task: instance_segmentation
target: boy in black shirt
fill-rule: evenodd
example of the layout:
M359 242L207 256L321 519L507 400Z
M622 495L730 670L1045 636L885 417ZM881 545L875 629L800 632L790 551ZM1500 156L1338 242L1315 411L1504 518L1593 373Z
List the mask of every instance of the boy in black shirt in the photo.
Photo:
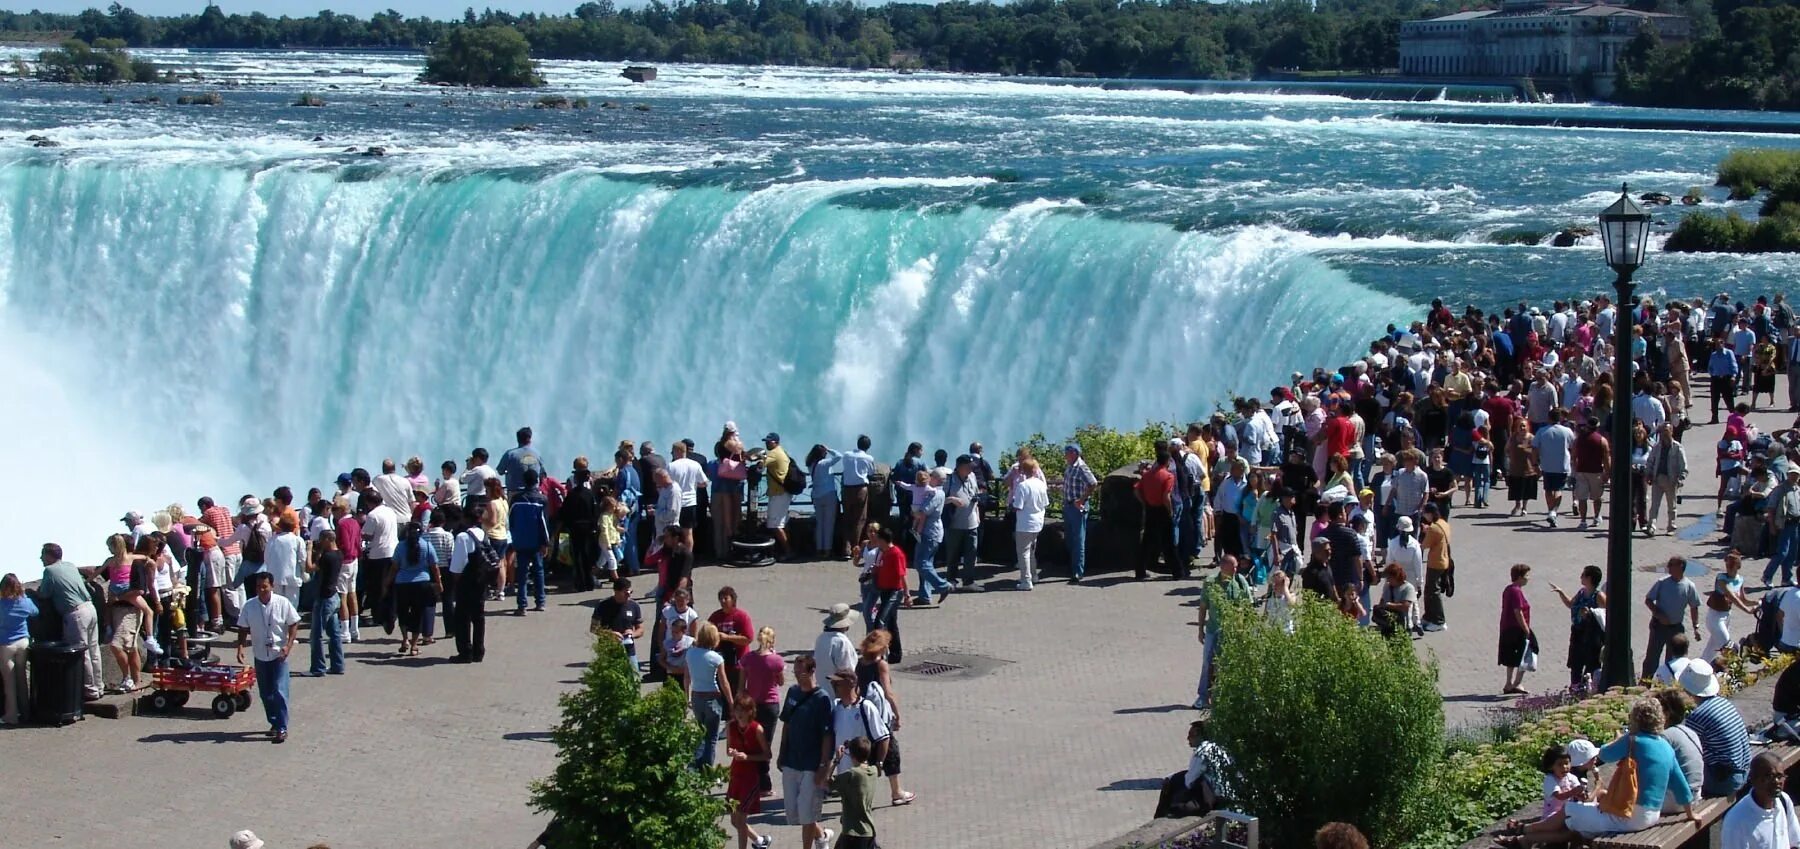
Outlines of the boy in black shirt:
M635 640L643 635L643 624L639 606L631 597L631 581L626 578L618 578L613 581L613 596L600 602L596 608L590 623L590 632L596 635L609 634L615 637L623 646L633 669L637 667Z
M339 579L344 567L343 555L338 549L335 531L325 530L320 532L313 546L314 558L306 567L313 575L316 599L313 604L309 639L311 662L308 675L321 678L324 674L341 675L346 671L342 635L343 624L339 617L340 598L338 592ZM327 655L321 648L328 650L329 668L327 670Z

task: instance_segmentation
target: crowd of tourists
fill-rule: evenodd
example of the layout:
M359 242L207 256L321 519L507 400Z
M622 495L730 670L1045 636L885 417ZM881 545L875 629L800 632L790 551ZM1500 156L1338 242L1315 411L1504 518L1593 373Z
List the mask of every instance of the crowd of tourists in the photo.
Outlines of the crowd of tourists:
M977 565L985 518L1004 517L1019 591L1032 591L1044 577L1038 545L1052 507L1060 508L1071 583L1087 579L1087 529L1102 480L1070 443L1055 479L1023 448L995 468L977 442L955 457L911 442L893 465L878 464L868 435L842 451L819 443L798 456L772 431L751 447L729 421L707 454L692 438L672 443L666 457L650 442L620 444L606 463L578 456L559 477L524 428L496 464L482 447L430 474L422 457L351 470L297 498L294 489L125 514L100 566L81 569L47 543L38 590L27 597L11 575L0 587L0 674L17 670L28 621L41 606L45 633L83 646L86 695L141 690L148 665L185 661L196 636L237 631L239 656L249 649L275 743L288 735L287 663L308 613L309 675L345 674L343 648L382 628L409 657L449 641L455 664L484 661L487 605L508 599L514 616L544 609L549 577L560 573L571 591L613 590L596 608L593 631L615 635L649 679L685 687L706 737L695 763L712 763L724 739L739 811L753 811L780 772L851 772L844 743L862 737L896 804L911 802L899 772L900 699L888 671L903 658L901 611L974 590L993 567ZM1793 311L1781 296L1744 305L1722 295L1709 301L1613 304L1605 297L1456 315L1440 302L1410 327L1391 326L1360 358L1336 370L1318 368L1173 434L1138 468L1132 487L1142 527L1134 577L1188 579L1205 564L1197 708L1208 705L1225 605L1254 599L1272 617L1287 617L1301 593L1315 593L1366 626L1417 636L1450 628L1442 600L1455 591L1452 517L1506 500L1513 516L1540 514L1546 527L1599 525L1604 497L1629 498L1639 532L1671 533L1689 469L1693 362L1705 369L1713 420L1727 423L1715 452L1723 526L1738 551L1708 597L1708 638L1693 669L1730 644L1728 611L1751 608L1740 578L1741 557L1769 556L1765 584L1800 560L1800 430L1760 435L1744 417L1797 357ZM767 550L774 558L830 557L859 564L859 603L835 609L791 690L770 629L756 629L730 586L717 590L718 610L701 621L693 572L696 560L737 561ZM1698 637L1698 594L1676 559L1645 601L1654 609L1646 678ZM1589 568L1573 595L1552 585L1574 622L1568 661L1572 686L1594 686L1605 636L1603 580ZM1522 564L1502 598L1499 656L1507 693L1518 693L1539 652ZM1632 393L1631 492L1609 494L1613 398ZM1625 321L1638 377L1629 389L1612 385L1613 331ZM815 841L823 837L804 779L782 794ZM1800 593L1790 593L1796 612L1783 642L1800 646ZM791 519L810 513L810 539L789 537ZM109 685L101 679L102 647L122 674ZM740 816L740 844L766 844ZM867 624L860 644L845 635L855 618ZM1790 378L1786 407L1800 409L1800 390ZM647 624L636 599L653 604Z

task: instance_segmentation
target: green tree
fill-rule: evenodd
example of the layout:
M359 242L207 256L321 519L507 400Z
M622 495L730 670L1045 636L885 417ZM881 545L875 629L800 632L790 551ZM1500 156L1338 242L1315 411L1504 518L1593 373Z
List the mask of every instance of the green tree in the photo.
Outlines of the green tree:
M543 86L536 62L531 59L529 43L519 31L509 26L458 27L445 40L431 49L421 80L425 82L510 88Z
M1309 846L1313 832L1326 822L1343 821L1356 825L1376 847L1400 846L1420 829L1433 773L1445 752L1443 706L1435 685L1435 670L1419 663L1409 640L1387 640L1361 627L1318 598L1304 594L1292 633L1247 606L1228 611L1222 631L1214 687L1212 732L1233 761L1233 789L1237 805L1263 822L1265 843L1272 846Z
M72 38L64 41L59 48L40 52L36 70L37 79L50 82L87 83L152 82L157 74L156 66L146 61L134 61L124 49L125 44L122 40L106 38L98 39L91 45L84 41Z
M689 767L704 732L688 718L681 690L664 687L644 695L634 670L617 640L596 639L594 656L581 679L581 687L558 698L564 718L551 735L558 748L558 762L551 776L531 786L531 806L552 815L558 835L554 846L581 849L716 849L726 837L717 820L726 812L724 800L710 796L710 787L721 775L717 766L697 771Z

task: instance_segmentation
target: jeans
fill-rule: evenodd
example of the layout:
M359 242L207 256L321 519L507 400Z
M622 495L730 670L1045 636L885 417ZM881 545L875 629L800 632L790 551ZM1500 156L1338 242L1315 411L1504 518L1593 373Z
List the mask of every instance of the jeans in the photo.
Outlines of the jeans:
M1491 482L1491 463L1474 463L1470 465L1474 494L1475 504L1485 506L1488 501Z
M524 610L526 605L527 587L528 582L534 585L533 601L536 608L542 609L546 603L545 578L545 565L539 548L522 549L515 546L515 591L518 610Z
M1214 669L1218 647L1219 633L1209 630L1205 635L1203 645L1203 664L1197 688L1197 694L1201 703L1210 706L1211 702L1210 693L1214 677Z
M703 736L696 753L693 765L696 770L708 767L714 763L722 718L722 700L718 692L693 692L691 700L691 706L696 721L703 729Z
M255 675L260 696L269 724L274 731L287 731L289 718L289 672L287 659L280 658L273 661L254 660Z
M814 550L820 558L832 556L834 550L834 537L838 512L839 496L837 491L826 493L817 493L813 496L814 516Z
M865 622L874 623L875 606L879 593L872 579L859 582L860 590L860 605L859 610L863 616Z
M1772 579L1779 568L1782 585L1792 584L1796 555L1800 555L1800 521L1790 521L1781 531L1774 551L1763 573L1763 584L1772 584Z
M1040 572L1037 560L1036 551L1040 534L1036 532L1015 531L1014 536L1020 575L1019 588L1027 590L1031 589Z
M641 567L638 549L637 532L640 519L638 512L633 508L626 516L623 523L622 545L624 557L621 566L625 575L634 576L639 572Z
M1065 504L1064 517L1065 538L1069 555L1072 576L1077 580L1085 577L1087 516L1086 510Z
M1652 620L1649 624L1648 635L1648 643L1641 670L1640 678L1652 678L1660 664L1666 660L1664 656L1670 638L1674 635L1685 631L1684 625L1676 624L1672 625L1664 624Z
M1175 506L1172 518L1176 540L1175 550L1180 564L1184 565L1192 562L1199 554L1202 544L1201 526L1205 505L1203 496Z
M1700 792L1700 796L1712 798L1731 796L1742 786L1747 778L1747 767L1740 767L1727 763L1705 763L1703 769L1703 782Z
M309 640L311 662L309 672L315 676L325 673L342 674L345 670L344 650L342 639L342 625L338 613L341 601L336 592L316 599L313 606ZM329 671L327 667L327 657L322 649L329 652Z
M914 551L915 557L914 564L919 576L918 598L929 603L931 591L947 594L952 585L940 576L935 566L935 557L942 544L942 540L923 536L917 544Z
M888 632L891 638L887 659L890 664L902 663L903 656L899 623L899 611L905 590L901 588L896 590L884 590L878 591L875 616L869 620L872 628L879 628Z
M84 650L83 684L84 694L96 698L100 696L102 683L101 644L97 613L91 602L79 604L63 617L63 640L69 644L82 646Z
M964 587L972 585L977 553L975 529L946 529L946 535L943 546L943 559L947 567L948 579L953 582L960 581Z

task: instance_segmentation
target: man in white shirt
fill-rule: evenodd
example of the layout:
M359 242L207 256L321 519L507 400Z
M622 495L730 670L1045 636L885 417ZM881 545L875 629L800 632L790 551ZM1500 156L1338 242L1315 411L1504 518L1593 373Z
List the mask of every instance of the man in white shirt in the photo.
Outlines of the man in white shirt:
M357 577L357 591L361 599L360 610L372 613L379 611L395 570L394 555L397 547L399 526L405 518L389 505L384 495L374 491L365 498L370 507L362 522L364 548Z
M383 503L396 510L406 511L413 502L413 486L408 478L396 472L396 463L391 459L384 459L382 463L382 474L374 478L371 485L375 491L381 495Z
M485 497L487 480L500 478L498 472L488 464L489 455L485 448L476 447L465 462L466 470L460 479L465 509L475 499Z
M707 486L707 481L703 466L689 456L689 450L684 442L677 442L673 445L667 471L671 481L677 489L679 497L679 515L678 522L685 530L693 531L697 522L698 489Z
M820 678L829 681L840 671L848 670L854 673L856 661L856 650L846 633L858 615L848 604L839 603L832 606L828 616L824 620L824 629L815 642L813 656Z
M292 516L282 516L277 522L277 534L269 541L265 556L265 569L272 578L275 592L283 596L293 605L298 605L301 582L306 560L306 542L299 535Z
M1634 421L1643 423L1650 434L1658 434L1661 425L1667 420L1667 412L1661 399L1649 393L1646 387L1640 386L1630 403Z
M246 603L238 621L237 662L243 665L245 645L252 645L257 686L270 726L271 741L279 745L287 740L289 716L289 682L288 659L296 638L300 616L288 599L273 592L272 576L265 572L254 576L256 595Z
M483 565L470 569L470 559L479 544L486 543L486 536L475 517L458 512L450 518L452 523L463 527L454 537L449 571L453 579L454 602L450 625L454 636L456 651L450 662L460 664L483 662L485 651L485 606L487 583Z
M891 741L891 733L887 719L874 703L862 698L858 690L856 675L853 669L839 672L830 679L836 699L833 704L832 715L833 749L839 754L833 775L845 773L854 765L843 749L849 741L860 737L870 741L872 749L870 763L880 764L884 761Z
M1725 815L1721 824L1719 845L1724 849L1793 849L1800 846L1800 818L1796 817L1793 800L1784 792L1785 772L1779 767L1779 754L1765 751L1753 758L1750 763L1747 783L1749 790Z

